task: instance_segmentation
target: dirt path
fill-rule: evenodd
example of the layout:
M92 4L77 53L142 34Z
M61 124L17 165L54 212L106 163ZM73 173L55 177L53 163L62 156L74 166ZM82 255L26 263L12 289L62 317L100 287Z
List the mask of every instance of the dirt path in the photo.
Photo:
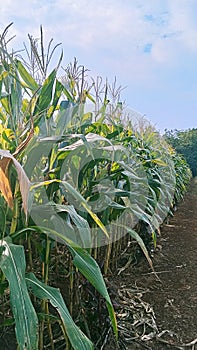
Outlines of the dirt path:
M131 314L131 306L118 309L121 326L123 330L123 338L127 339L122 348L128 350L143 349L161 350L166 349L180 349L197 350L197 180L193 180L189 190L174 216L168 224L163 225L162 232L157 251L153 259L155 270L160 278L160 282L143 261L138 267L129 266L116 281L119 286L119 295L124 291L119 300L122 299L123 304L129 302L132 298L134 285L140 293L136 293L139 297L138 302L141 302L141 318L144 335L143 339L148 341L141 341L134 342L125 330L124 327L128 330L129 309ZM155 327L159 336L151 338L155 331ZM146 311L142 316L142 309L146 309ZM137 306L140 311L140 303ZM152 310L148 305L153 306ZM137 301L136 296L133 300ZM153 324L155 319L156 325Z
M197 181L191 183L191 188L168 225L164 225L162 232L161 244L162 248L155 260L155 268L163 284L152 286L150 274L145 276L147 286L149 287L150 291L146 296L147 301L151 302L155 311L157 323L160 329L166 329L171 331L177 335L179 342L183 343L187 343L197 338ZM197 341L196 348L197 350Z

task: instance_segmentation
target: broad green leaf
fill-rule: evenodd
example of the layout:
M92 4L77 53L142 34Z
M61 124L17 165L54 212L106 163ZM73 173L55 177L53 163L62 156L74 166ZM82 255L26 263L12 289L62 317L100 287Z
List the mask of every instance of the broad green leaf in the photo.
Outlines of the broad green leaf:
M73 110L72 104L70 107L70 102L68 101L62 101L60 105L60 109L58 114L57 115L55 120L56 124L55 134L58 135L62 135L64 131L70 124L70 123L72 119L72 108ZM68 102L68 108L66 108L62 109L61 106L62 102Z
M109 237L109 236L105 226L104 225L95 213L93 212L92 211L90 207L86 201L81 194L72 187L68 182L64 181L61 181L62 185L66 188L66 190L74 196L86 210L88 212L95 222L101 229L107 237L108 239Z
M35 106L34 113L32 114L36 115L36 114L46 110L50 107L50 105L52 98L54 84L56 77L56 69L54 69L44 82L42 87L39 92L39 96Z
M33 273L26 274L26 280L28 287L33 293L37 297L41 299L45 299L49 300L51 304L55 307L59 314L73 348L76 350L93 350L93 344L86 336L77 326L74 322L69 312L60 292L59 289L48 286L38 280Z
M115 313L106 287L101 271L97 263L86 250L78 246L67 237L66 232L64 235L54 230L52 230L47 227L39 227L29 227L21 230L17 232L13 235L14 238L18 237L22 234L24 234L28 231L33 231L37 232L39 231L55 239L57 238L66 243L73 257L73 263L79 270L98 291L105 299L107 303L107 306L109 314L115 335L118 337L118 333L117 324Z
M107 147L101 147L99 143L97 142L101 142L103 141L109 144L111 147L109 148L110 151L114 151L116 148L116 146L113 146L112 142L106 138L101 136L94 133L89 133L85 135L81 134L75 134L72 136L81 139L77 141L72 144L65 147L61 150L72 150L76 149L81 146L85 144L90 152L92 152L90 147L92 147L92 145L90 144L98 143L99 147L97 148L107 150L109 149ZM125 149L123 147L119 146L121 149Z
M67 212L75 225L75 230L76 228L79 232L80 238L82 242L84 247L91 247L91 239L90 228L88 222L77 213L73 205L55 205L55 210L56 208L57 212Z
M9 283L10 291L10 299L12 310L13 315L15 320L15 329L17 341L20 349L33 350L38 350L38 321L37 316L30 299L26 284L25 277L25 271L26 267L24 250L23 246L15 245L5 240L0 241L0 246L4 248L3 252L0 259L0 266L7 279Z
M80 245L86 248L91 246L91 239L90 228L88 222L76 212L75 208L71 205L60 205L53 202L46 203L48 204L38 205L32 206L30 213L33 219L36 217L36 224L39 226L44 224L47 229L52 229L50 235L55 239L57 238L62 241L62 236L64 242L69 243ZM58 231L58 235L54 232Z
M32 90L34 93L37 89L38 91L39 86L33 78L28 72L22 63L18 60L16 60L18 70L21 77L26 84L28 88Z
M151 216L147 214L144 210L140 208L137 204L133 203L134 204L131 204L130 208L133 214L135 214L137 218L143 221L149 225L151 228Z
M99 293L103 296L107 303L108 310L113 328L116 337L118 337L118 333L117 324L115 313L108 293L102 274L100 269L97 263L91 256L87 251L79 247L71 247L70 245L69 250L70 250L73 257L73 262L74 264L84 276L95 288Z
M68 100L74 103L76 101L74 99L68 90L64 87L63 89L63 93L64 93Z
M109 236L105 226L104 225L98 217L91 209L87 202L79 192L71 185L68 182L59 180L57 179L53 179L55 180L49 180L34 184L31 185L30 190L31 191L36 188L49 185L54 182L57 182L63 185L64 188L81 204L90 215L98 226L99 226L106 236L109 238Z
M64 86L57 80L56 79L56 83L54 95L52 103L52 105L48 114L47 113L47 118L49 118L53 115L53 111L54 112L56 108L60 98L63 90L64 88Z
M28 232L36 232L43 233L49 236L54 240L60 240L62 244L63 243L68 244L73 247L78 246L79 248L78 244L69 238L66 232L64 233L57 231L48 227L40 226L28 226L30 227L24 228L12 234L12 239L17 238L27 233Z

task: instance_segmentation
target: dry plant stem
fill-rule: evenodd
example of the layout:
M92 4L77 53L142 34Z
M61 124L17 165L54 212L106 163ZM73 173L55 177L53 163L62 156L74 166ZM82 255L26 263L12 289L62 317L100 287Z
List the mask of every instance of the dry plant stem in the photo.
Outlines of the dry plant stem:
M108 330L103 343L101 347L101 350L103 350L106 344L107 344L108 338L111 330L111 326Z
M47 317L47 325L49 337L51 346L51 350L54 350L55 349L54 346L53 336L52 329L49 317ZM46 301L45 307L45 311L46 315L49 315L48 301Z
M44 270L44 283L47 284L48 282L49 266L49 261L50 249L51 243L48 237L46 237L46 251L45 255Z
M92 234L93 232L92 239L92 247L90 249L90 255L92 255L95 259L98 258L99 250L97 246L98 246L97 238L96 227L93 223L92 228Z
M17 197L20 189L18 180L16 183L14 194L14 204L12 220L10 230L10 235L11 235L16 232L16 231L18 220L19 214L20 216L19 209L19 199Z
M98 248L96 246L94 249L94 259L96 260L98 256Z
M191 350L195 350L195 346L197 343L197 338L194 339L194 340L188 343L186 343L178 345L179 344L175 345L177 344L173 345L176 346L174 347L181 350L185 350L185 348L191 347ZM159 338L161 337L157 337L158 340L162 342L170 344L171 343L169 343L166 341L162 339Z
M69 266L70 282L69 289L70 301L69 306L69 310L72 317L73 311L73 301L74 285L74 269L71 257L70 256Z
M51 242L47 236L46 241L46 247L45 264L45 272L44 281L46 285L48 283L49 273L49 258L50 252ZM54 346L53 339L52 329L50 321L50 320L47 316L47 325L50 341L51 345L51 349L54 350ZM45 314L48 315L49 315L48 301L45 301Z
M41 321L39 328L39 350L43 350L44 347L42 346L44 345L43 342L44 325L44 321ZM41 304L41 309L43 309L43 300Z
M118 230L114 227L112 225L112 231L114 228L114 242L112 244L111 262L111 265L112 269L115 269L116 265L115 267L116 263L116 258L118 255L117 256L118 248L118 244L117 240L118 236Z
M112 247L112 243L109 243L106 248L105 260L104 267L104 274L108 274L107 273L109 267L111 252Z
M91 335L90 330L88 326L87 320L86 319L84 310L82 306L83 305L80 305L82 317L83 317L84 326L86 331L86 333L89 339L91 339Z
M31 242L31 237L32 236L28 235L27 240L28 251L29 267L30 271L32 271L33 267L32 251Z
M66 348L64 349L68 350L71 350L72 348L69 340L67 334L66 329L63 323L60 321L60 326L62 330L62 332L64 336L64 338L66 342Z
M80 302L80 295L79 291L80 287L79 282L79 273L78 268L75 268L74 266L75 271L74 280L74 288L75 294L74 298L75 302L75 307L78 308L79 308Z
M55 273L57 277L59 272L58 271L58 263L59 261L58 256L59 258L58 249L58 244L59 243L55 242Z
M45 260L42 265L42 275L44 283L47 285L48 281L49 266L49 262L50 248L51 243L48 237L46 237L46 245L45 256ZM49 334L50 342L51 342L52 350L54 349L53 340L52 330L49 318L47 318L47 326ZM40 327L40 350L43 349L43 341L44 323L44 318L41 322ZM48 302L47 300L46 300L42 300L41 307L42 312L47 315L48 313L49 315Z
M120 227L117 227L117 232L118 232L117 236L116 251L116 258L118 258L118 255L119 257L121 250L122 252L122 248L121 243L122 245L120 237L121 236L120 231L121 230ZM117 266L117 263L116 264Z
M156 338L158 341L164 344L167 344L171 346L175 346L173 347L180 350L184 350L188 347L191 347L191 350L195 350L195 345L197 342L197 338L192 341L192 342L184 344L171 344L170 342L163 339L158 335L157 334Z

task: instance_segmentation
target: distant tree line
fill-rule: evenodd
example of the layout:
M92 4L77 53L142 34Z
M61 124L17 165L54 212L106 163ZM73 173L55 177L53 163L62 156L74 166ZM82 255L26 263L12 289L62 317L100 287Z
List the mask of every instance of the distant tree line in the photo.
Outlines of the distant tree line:
M197 128L192 128L194 129L189 129L184 131L178 130L165 130L165 134L164 136L167 142L180 154L182 154L188 163L191 169L193 176L197 176Z

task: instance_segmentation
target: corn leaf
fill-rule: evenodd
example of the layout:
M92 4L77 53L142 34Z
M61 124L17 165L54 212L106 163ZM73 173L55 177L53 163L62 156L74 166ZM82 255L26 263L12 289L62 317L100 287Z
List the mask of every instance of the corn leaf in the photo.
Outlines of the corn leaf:
M61 96L62 92L64 88L64 86L57 80L56 79L56 83L54 95L52 105L50 109L48 115L47 113L47 118L50 118L53 114L53 113L55 110L57 106L59 100Z
M62 181L63 186L65 187L67 191L71 193L75 198L75 199L79 200L80 203L86 210L88 212L95 222L101 229L107 237L108 239L109 237L109 236L105 226L104 225L95 213L93 212L92 211L90 207L86 201L81 194L74 189L68 182L64 181Z
M51 304L55 307L59 314L73 348L76 350L93 350L93 344L86 336L76 325L73 320L67 308L60 292L57 288L54 288L46 285L38 280L33 273L26 274L26 280L28 287L33 293L37 297L41 299L45 299L49 300Z
M7 279L9 283L10 291L10 299L12 310L13 315L15 320L15 329L17 341L20 349L33 350L38 350L38 321L37 316L30 299L26 284L25 277L25 272L26 266L25 259L24 250L23 246L15 245L5 240L0 241L0 246L4 248L0 260L0 266Z
M91 245L91 239L90 228L88 222L77 213L73 205L59 205L55 204L55 208L57 212L67 212L75 225L79 233L80 239L82 242L84 247L90 247Z
M21 165L14 157L9 151L5 150L0 150L0 156L6 159L8 163L11 160L13 162L16 169L18 175L18 179L21 193L23 204L23 208L26 215L27 217L28 202L28 198L30 182L26 174ZM10 199L10 195L9 193L9 197Z
M46 186L54 182L56 182L61 183L66 190L81 204L90 215L98 226L99 226L106 236L108 239L109 237L109 236L105 226L104 225L98 217L91 209L87 202L79 192L71 185L68 182L59 180L57 179L53 179L55 180L50 180L38 183L39 184L32 184L30 188L30 192L31 191L36 188L43 186Z
M91 256L87 251L79 247L71 247L70 245L69 250L70 250L73 257L73 263L85 277L96 289L99 293L103 296L107 303L108 310L113 328L113 329L117 339L118 335L117 323L115 313L108 292L100 269L97 263Z
M62 241L63 236L63 241L67 243L72 241L72 244L82 245L84 248L91 247L91 237L90 228L88 222L76 212L74 206L70 205L59 205L53 202L50 202L45 204L32 206L31 212L31 216L38 226L42 226L44 221L48 229L52 228L52 230L51 234L54 240L55 237ZM58 235L54 233L56 229L58 231Z
M152 261L149 255L146 247L142 239L137 232L133 230L128 227L126 227L126 229L130 236L136 240L143 252L152 270L154 271L154 267L153 266Z
M9 96L3 96L5 97L1 97L1 103L5 110L8 115L11 115L10 102Z
M2 165L2 160L0 160L0 191L5 199L8 205L12 210L13 206L13 199L12 192L9 181L8 177L5 173L3 169L1 163Z
M56 69L54 69L44 82L42 87L39 93L39 96L35 106L34 113L32 114L36 115L36 114L46 110L50 107L51 99L52 101L53 88L56 77Z
M159 159L152 159L152 163L156 164L160 166L166 167L167 165L167 163L163 161L164 160L157 158Z
M68 90L64 87L63 89L63 93L64 93L68 100L68 101L72 101L74 104L75 100L74 99Z
M26 84L28 88L32 90L34 93L37 89L38 91L39 86L33 78L27 71L22 63L18 60L16 61L17 65L17 68L20 75L23 80Z

